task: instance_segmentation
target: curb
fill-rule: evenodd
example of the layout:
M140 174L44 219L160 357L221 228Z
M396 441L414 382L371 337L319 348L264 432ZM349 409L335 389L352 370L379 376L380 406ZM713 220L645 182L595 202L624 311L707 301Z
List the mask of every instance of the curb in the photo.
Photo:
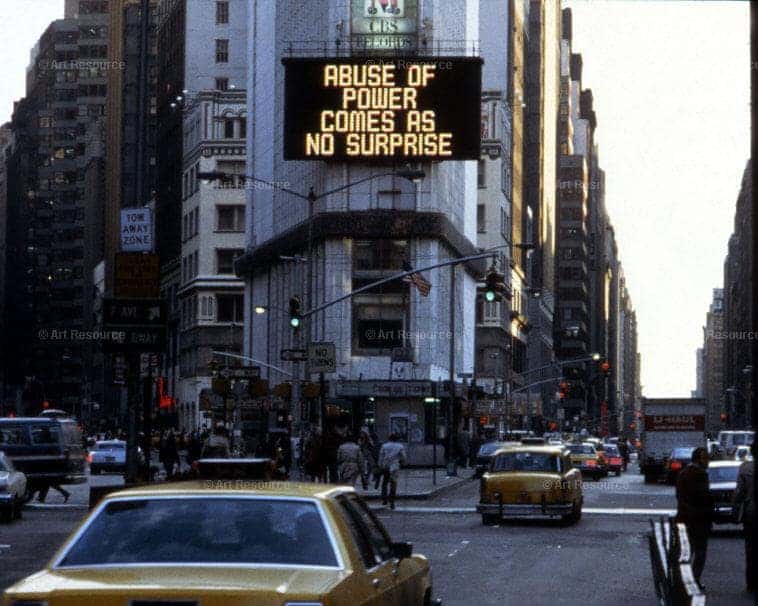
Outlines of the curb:
M89 509L86 504L77 504L73 503L69 504L58 504L36 503L29 503L24 506L24 510L28 509L41 510L83 510L85 511Z
M472 480L473 477L461 477L456 480L445 485L434 488L432 490L415 493L398 493L395 498L396 501L405 500L428 500L434 498L454 489ZM356 491L361 498L367 501L374 501L383 499L381 494L370 493L368 494Z

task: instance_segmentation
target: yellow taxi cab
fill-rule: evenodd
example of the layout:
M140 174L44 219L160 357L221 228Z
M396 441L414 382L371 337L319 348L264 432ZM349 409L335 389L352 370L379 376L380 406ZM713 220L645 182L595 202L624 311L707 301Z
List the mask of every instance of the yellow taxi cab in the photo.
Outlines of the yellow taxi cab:
M393 542L380 521L352 488L308 483L256 481L218 478L129 488L106 495L64 544L45 568L5 590L3 606L163 606L229 606L254 604L259 606L433 605L430 564L423 555L413 554L410 543Z
M482 476L480 484L480 501L477 507L484 525L491 525L504 517L539 516L559 516L565 521L573 523L580 521L583 498L581 473L571 465L569 451L562 446L539 446L523 445L499 449L493 456L489 471Z
M586 441L594 446L598 454L599 464L604 467L607 475L608 467L608 456L606 452L606 448L605 444L602 439L596 438L588 438Z
M580 470L581 474L593 477L596 481L603 477L607 476L607 465L604 456L596 449L595 445L589 442L584 442L580 443L574 443L567 445L570 455L572 465Z

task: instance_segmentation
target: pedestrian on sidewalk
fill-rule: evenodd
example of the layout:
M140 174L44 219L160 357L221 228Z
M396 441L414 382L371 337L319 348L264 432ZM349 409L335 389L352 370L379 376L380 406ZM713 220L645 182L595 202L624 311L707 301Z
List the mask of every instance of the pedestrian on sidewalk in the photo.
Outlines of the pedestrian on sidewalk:
M676 522L682 522L686 527L693 552L693 572L695 579L702 588L701 577L705 565L708 539L712 523L713 501L709 488L709 481L707 470L709 462L707 448L699 447L693 451L691 463L681 472L676 484L677 508Z
M398 435L393 433L389 435L389 440L381 447L378 460L378 464L382 472L382 488L381 486L383 504L387 506L388 490L389 486L389 503L391 509L395 510L395 500L397 488L397 482L401 466L405 465L407 460L404 445L400 443Z
M470 432L465 428L458 432L458 438L457 442L458 450L457 456L458 464L461 468L466 468L468 464L471 439Z
M350 434L340 446L337 454L338 470L340 481L354 487L358 477L363 478L362 470L366 469L363 454L360 447L355 439Z
M160 463L163 463L167 479L171 479L174 475L174 469L179 463L179 455L176 440L173 431L169 430L164 436L160 445L159 456Z
M57 484L46 484L40 488L37 499L39 503L44 503L50 488L52 488L61 494L64 498L64 504L68 501L70 497L70 493L61 486Z
M201 454L202 458L231 458L229 441L226 434L226 429L223 423L219 422L214 428L212 433L206 440L203 446Z
M745 546L746 572L746 583L748 592L755 593L758 588L758 566L756 562L755 546L753 540L755 506L754 499L754 461L745 460L740 467L734 499L735 516L738 522L742 521ZM755 459L755 441L751 446L751 454Z
M302 451L303 467L305 474L308 475L313 482L326 482L326 467L323 455L322 441L322 437L318 428L314 428L307 437L304 442Z
M322 452L328 473L328 482L335 484L339 483L339 479L337 455L338 450L344 439L344 432L334 426L332 426L324 431L322 439Z
M378 465L378 448L371 436L367 428L363 427L360 434L358 443L363 457L363 464L361 470L361 476L362 486L364 490L368 490L368 481L369 477L373 477L375 490L378 488L381 475Z

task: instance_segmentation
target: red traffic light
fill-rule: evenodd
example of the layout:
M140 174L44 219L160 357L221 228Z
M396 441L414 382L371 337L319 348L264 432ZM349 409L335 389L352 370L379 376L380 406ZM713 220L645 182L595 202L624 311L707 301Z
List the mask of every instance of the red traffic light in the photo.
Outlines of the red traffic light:
M603 361L600 365L600 369L603 374L607 375L610 373L611 367L610 363L607 361Z

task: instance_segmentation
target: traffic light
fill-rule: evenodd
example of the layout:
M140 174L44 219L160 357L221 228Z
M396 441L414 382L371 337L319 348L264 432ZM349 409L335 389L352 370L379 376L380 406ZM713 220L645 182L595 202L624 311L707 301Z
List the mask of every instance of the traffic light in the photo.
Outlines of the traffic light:
M562 402L566 397L570 391L571 387L570 383L564 380L559 383L559 388L558 397Z
M610 363L606 360L605 360L601 362L600 366L600 370L605 377L606 375L606 377L610 375L611 367Z
M289 315L290 319L289 322L291 327L296 330L300 327L302 317L301 310L301 305L300 298L294 295L289 302Z
M507 298L507 287L504 281L504 274L497 272L493 265L488 271L485 277L485 291L484 295L487 302L501 301L504 295Z

